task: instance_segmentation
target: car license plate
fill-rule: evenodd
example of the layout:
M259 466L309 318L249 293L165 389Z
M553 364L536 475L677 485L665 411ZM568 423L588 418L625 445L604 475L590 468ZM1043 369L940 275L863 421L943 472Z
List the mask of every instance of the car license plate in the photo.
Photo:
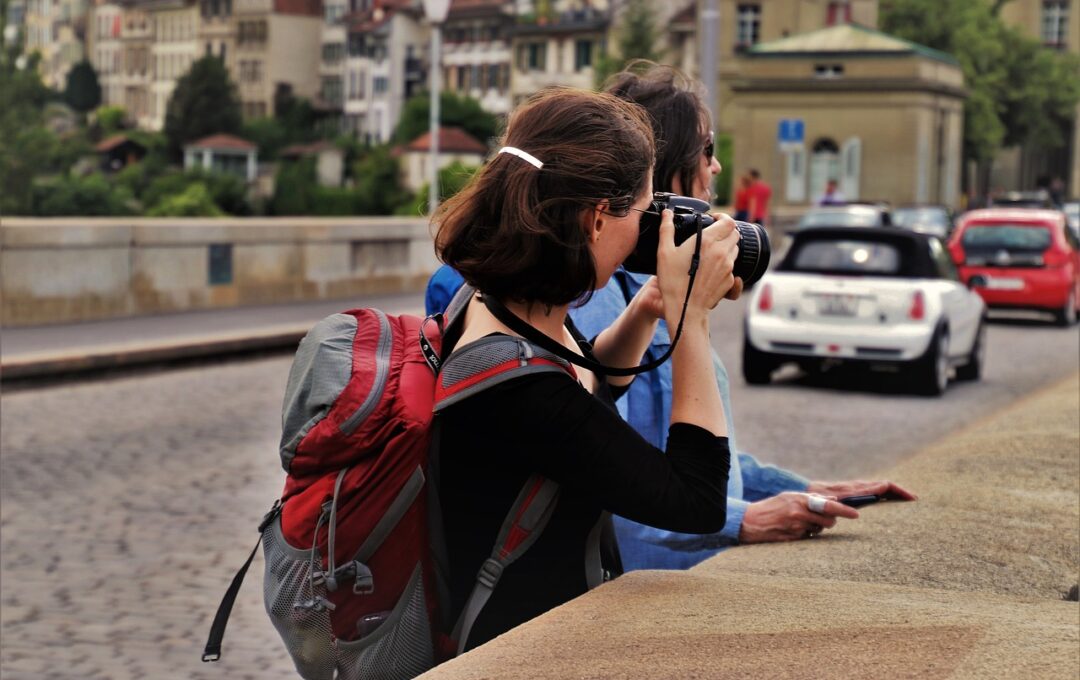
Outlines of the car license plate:
M1022 290L1024 287L1024 283L1022 279L1012 278L990 277L987 282L987 288L998 290Z
M821 294L818 299L818 310L820 314L832 316L855 316L858 308L858 297L854 295L832 294Z

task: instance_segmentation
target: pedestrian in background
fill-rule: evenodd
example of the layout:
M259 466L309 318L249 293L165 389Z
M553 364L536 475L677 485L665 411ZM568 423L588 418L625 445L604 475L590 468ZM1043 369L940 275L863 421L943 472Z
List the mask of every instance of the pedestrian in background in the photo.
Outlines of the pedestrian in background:
M737 178L735 195L733 205L734 215L734 219L740 221L746 221L750 220L750 203L751 197L750 190L752 182L750 177L744 173Z
M757 169L750 169L749 174L751 179L750 194L750 221L764 226L768 226L768 220L770 212L769 205L772 194L772 190L769 184L762 179L760 173Z
M841 192L835 179L828 179L825 190L815 203L820 206L842 205L846 203L846 199L843 193Z

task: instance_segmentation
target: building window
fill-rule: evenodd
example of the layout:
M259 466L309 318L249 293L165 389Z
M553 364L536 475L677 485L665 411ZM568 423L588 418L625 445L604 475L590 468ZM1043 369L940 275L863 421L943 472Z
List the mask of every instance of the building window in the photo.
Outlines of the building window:
M841 78L844 73L844 66L841 64L816 64L814 72L815 78L822 79L832 79Z
M1042 40L1045 46L1061 49L1066 48L1068 17L1068 0L1044 0L1043 4L1042 25Z
M233 259L232 244L210 244L208 251L208 273L209 285L227 285L233 283Z
M333 105L340 105L342 98L342 82L340 77L326 77L322 79L321 96L326 103Z
M385 94L388 90L388 79L384 76L375 76L373 84L373 89L375 94Z
M760 27L761 7L757 4L740 4L737 9L736 44L736 49L744 49L759 42L760 36Z
M593 44L592 40L577 40L575 43L575 72L592 66Z
M533 42L520 45L518 52L518 67L520 71L541 71L546 70L546 43L538 42Z
M327 43L322 46L322 58L325 63L331 64L335 64L341 61L344 56L344 43Z
M851 6L849 0L834 0L829 2L827 10L826 25L831 26L839 24L847 24L851 22Z

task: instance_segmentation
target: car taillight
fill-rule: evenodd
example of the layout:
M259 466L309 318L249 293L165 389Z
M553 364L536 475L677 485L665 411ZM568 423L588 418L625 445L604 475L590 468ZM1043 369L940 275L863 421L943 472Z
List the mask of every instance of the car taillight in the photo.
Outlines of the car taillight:
M921 320L925 318L925 301L924 294L920 291L916 291L913 296L910 308L908 314L909 318L913 320Z
M955 241L947 247L955 265L963 265L965 258L964 250L959 241Z
M1058 268L1066 266L1070 259L1069 254L1052 248L1045 251L1043 257L1043 264L1047 267L1054 268Z
M772 310L773 304L771 284L767 284L763 287L758 306L759 311L768 312Z

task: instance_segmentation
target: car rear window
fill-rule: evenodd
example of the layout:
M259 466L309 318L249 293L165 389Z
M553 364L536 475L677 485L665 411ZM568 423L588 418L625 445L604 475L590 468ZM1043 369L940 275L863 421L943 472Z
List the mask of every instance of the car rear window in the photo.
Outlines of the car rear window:
M913 209L898 209L893 211L892 220L894 225L909 228L919 225L924 225L944 227L948 227L948 217L946 213L938 209L920 208Z
M799 246L794 258L790 259L791 264L789 270L802 272L867 274L880 275L901 275L902 259L899 249L895 246L887 243L857 240L812 240Z
M1044 226L1016 224L995 224L991 225L972 225L964 231L961 242L966 250L1004 250L1012 252L1042 252L1050 246L1052 238L1050 230Z
M823 226L866 227L881 226L881 220L878 212L871 209L842 209L840 210L812 210L804 215L799 224L800 228Z

